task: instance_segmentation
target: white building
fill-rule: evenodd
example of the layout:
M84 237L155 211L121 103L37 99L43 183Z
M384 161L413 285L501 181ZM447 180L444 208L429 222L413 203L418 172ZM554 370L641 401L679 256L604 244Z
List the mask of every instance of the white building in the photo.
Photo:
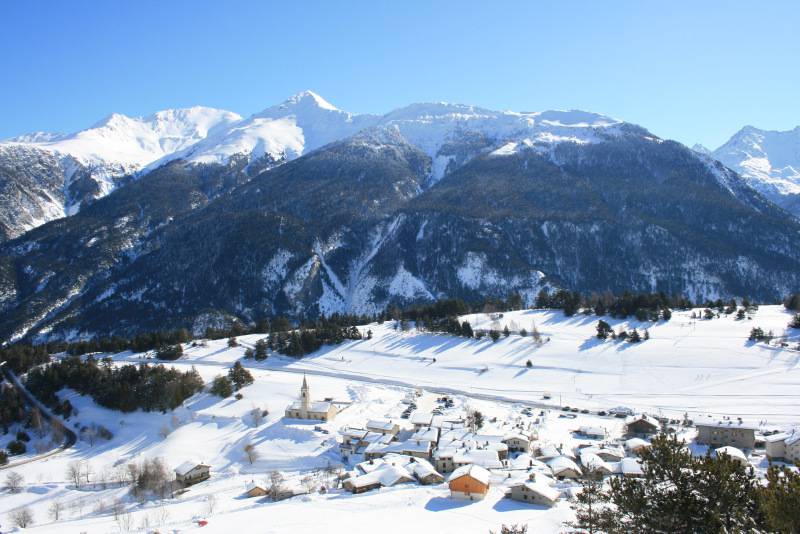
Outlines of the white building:
M328 421L333 419L338 413L338 406L332 401L327 400L323 401L311 401L310 390L304 375L301 388L299 400L292 403L285 411L285 418Z

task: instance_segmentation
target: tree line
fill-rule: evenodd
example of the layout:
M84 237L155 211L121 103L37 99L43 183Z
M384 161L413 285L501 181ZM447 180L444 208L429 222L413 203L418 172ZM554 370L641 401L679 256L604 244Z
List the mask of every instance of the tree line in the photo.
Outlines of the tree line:
M91 396L96 403L107 408L127 412L138 410L166 412L179 406L189 397L203 388L204 383L195 369L184 372L158 365L125 365L118 367L112 366L110 358L99 361L90 356L84 360L77 356L70 356L59 361L30 370L25 380L26 387L41 401L59 412L63 412L63 405L55 393L68 386L81 394Z

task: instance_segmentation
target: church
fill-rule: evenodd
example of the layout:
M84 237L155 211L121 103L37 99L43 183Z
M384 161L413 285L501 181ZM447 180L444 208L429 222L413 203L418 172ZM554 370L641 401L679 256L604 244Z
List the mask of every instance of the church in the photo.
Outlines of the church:
M285 417L289 418L309 420L317 420L328 421L333 419L339 411L337 406L332 400L318 401L311 401L309 387L305 375L304 375L300 393L300 398L287 407L285 411Z

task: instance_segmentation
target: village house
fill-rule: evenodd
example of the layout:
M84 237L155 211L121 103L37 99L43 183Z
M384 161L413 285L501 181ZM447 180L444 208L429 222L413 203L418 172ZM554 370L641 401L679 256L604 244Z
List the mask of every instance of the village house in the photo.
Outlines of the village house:
M558 456L547 461L546 463L550 468L554 476L559 479L568 478L578 478L581 476L582 472L579 466L571 459L565 456Z
M613 467L595 453L591 451L581 451L580 458L581 463L587 472L592 472L599 473L603 475L610 474L613 472Z
M343 487L347 490L355 494L361 493L382 487L391 487L398 484L411 482L415 481L413 477L404 467L385 462L381 462L376 468L363 475L349 478L343 481Z
M369 431L386 435L396 436L399 432L400 429L398 424L391 422L393 421L377 420L371 420L367 422L366 427Z
M250 498L267 496L268 492L265 485L259 484L252 481L246 485L245 497Z
M509 453L528 453L532 452L533 440L531 436L520 432L515 432L507 434L503 437L502 442L506 444Z
M482 500L486 495L490 487L490 480L491 476L488 470L478 465L465 465L455 470L448 478L448 485L451 493L451 497L455 498L473 500Z
M409 439L416 441L427 441L433 444L438 443L439 439L439 429L434 427L418 427Z
M381 458L367 461L357 464L356 469L363 474L371 473L383 465L387 464L401 467L413 475L420 484L424 485L437 484L444 481L444 477L435 470L431 463L426 460L404 455L394 453L390 453Z
M205 464L191 461L186 461L175 469L176 478L176 482L185 487L201 482L210 478L210 466Z
M410 423L414 426L414 430L417 431L424 427L430 427L433 419L433 414L429 411L421 410L417 409L411 413L409 419Z
M771 460L775 460L793 463L800 462L800 429L796 429L791 432L787 432L770 435L765 437L765 448L766 456Z
M296 480L295 482L285 483L275 492L275 501L282 501L296 496L309 494L308 489L298 482Z
M550 486L542 480L538 478L533 480L529 480L515 484L507 492L506 496L516 501L545 506L549 507L555 505L560 496L560 491Z
M732 421L722 421L724 422L706 423L696 423L697 433L696 442L714 447L731 446L741 449L753 449L755 446L755 427Z
M305 375L301 387L299 400L294 402L285 409L285 418L312 420L330 421L336 416L339 410L337 404L331 400L319 401L311 401L310 392Z
M660 429L660 424L658 420L651 416L644 414L640 414L627 417L625 423L625 430L627 435L632 436L646 437L657 433Z

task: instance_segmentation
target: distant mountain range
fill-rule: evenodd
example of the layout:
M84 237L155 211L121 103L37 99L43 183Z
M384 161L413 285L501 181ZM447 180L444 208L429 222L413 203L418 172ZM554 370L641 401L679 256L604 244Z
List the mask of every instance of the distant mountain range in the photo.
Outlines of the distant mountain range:
M207 108L165 111L137 119L114 115L90 129L71 135L34 134L0 143L0 226L7 240L0 248L0 337L10 340L33 336L70 338L172 327L197 329L278 314L296 317L342 312L373 313L393 304L403 305L449 296L473 300L519 292L529 303L543 287L564 287L584 292L661 291L698 298L743 297L772 301L800 287L800 223L780 207L761 185L774 180L774 168L789 182L789 149L761 177L743 176L718 161L722 156L661 139L639 126L594 113L579 111L501 112L447 103L414 104L383 115L357 115L340 110L314 93L306 91L250 117ZM744 140L724 153L755 156ZM778 145L760 141L765 155Z

